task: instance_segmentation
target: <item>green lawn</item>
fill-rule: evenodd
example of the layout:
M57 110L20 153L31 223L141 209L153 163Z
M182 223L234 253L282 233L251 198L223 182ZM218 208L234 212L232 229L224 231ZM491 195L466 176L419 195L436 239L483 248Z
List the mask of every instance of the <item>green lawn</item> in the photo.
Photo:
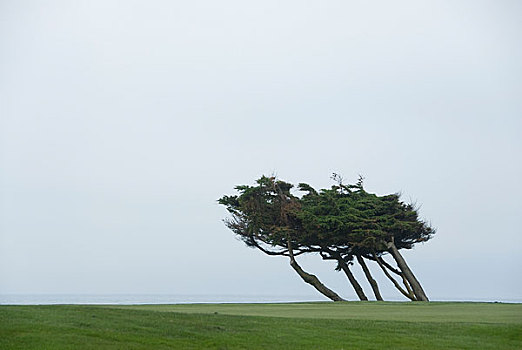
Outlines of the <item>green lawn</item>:
M245 304L142 305L132 306L0 306L0 349L498 349L522 349L522 304L454 303L405 303L347 302L341 303Z
M328 302L322 303L316 302L314 303L237 304L203 304L149 305L113 306L118 308L155 311L194 313L214 313L230 315L280 317L326 319L350 319L392 321L423 322L446 322L515 323L522 324L522 304L467 303L445 302L418 303L404 302L352 302L334 303Z

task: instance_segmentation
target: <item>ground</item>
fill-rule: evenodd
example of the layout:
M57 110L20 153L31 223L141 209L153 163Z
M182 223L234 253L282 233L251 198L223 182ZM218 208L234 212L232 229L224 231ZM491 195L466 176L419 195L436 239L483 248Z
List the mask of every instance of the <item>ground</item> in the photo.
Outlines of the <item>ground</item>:
M0 306L0 349L256 349L478 349L522 349L522 304L468 303L408 303L354 302L324 303L257 304L220 304L104 306L72 305L36 306Z

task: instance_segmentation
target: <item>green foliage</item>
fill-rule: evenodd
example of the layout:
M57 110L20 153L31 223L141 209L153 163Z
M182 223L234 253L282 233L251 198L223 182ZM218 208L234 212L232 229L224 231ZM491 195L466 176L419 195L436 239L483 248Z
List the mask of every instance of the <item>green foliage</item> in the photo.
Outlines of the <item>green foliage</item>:
M224 196L217 201L221 204L225 205L228 211L232 214L232 218L225 220L225 224L241 239L249 246L258 248L269 254L287 254L288 244L293 242L298 246L296 239L298 235L298 223L295 215L299 210L299 199L290 193L293 185L276 179L263 176L257 180L255 186L242 185L235 188L240 194L232 196ZM280 249L272 249L276 246Z
M301 210L298 215L303 227L303 239L306 244L335 247L343 249L345 253L351 252L361 254L371 252L384 253L387 249L386 242L394 241L397 248L411 248L415 243L428 241L436 231L426 223L418 218L418 214L412 205L401 202L399 196L395 194L380 196L366 192L359 181L358 185L350 186L341 185L321 190L317 195L309 191L301 200Z
M264 252L285 254L289 241L300 252L321 252L326 259L340 253L346 261L350 261L355 253L362 255L371 253L386 254L388 242L394 242L397 248L411 248L415 243L428 241L436 231L420 218L413 205L402 202L397 194L380 196L364 191L362 176L355 185L344 185L339 175L335 174L332 178L338 183L329 189L316 190L308 184L300 183L297 188L306 194L299 198L290 192L293 186L286 182L263 176L257 181L255 186L242 185L236 187L238 195L222 197L219 201L232 215L232 219L225 221L228 227L234 232L249 246L260 248L262 243L283 250Z

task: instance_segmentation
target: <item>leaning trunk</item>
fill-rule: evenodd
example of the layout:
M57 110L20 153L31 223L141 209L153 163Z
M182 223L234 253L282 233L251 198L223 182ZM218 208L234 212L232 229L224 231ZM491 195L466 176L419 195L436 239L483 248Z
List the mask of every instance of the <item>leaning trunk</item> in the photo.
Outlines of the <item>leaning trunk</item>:
M349 281L353 287L356 293L361 301L367 301L368 299L364 293L363 289L357 281L354 276L350 270L348 264L343 260L338 258L338 262L340 266L345 273Z
M311 285L318 291L325 296L333 301L345 301L340 296L320 282L320 280L314 275L308 273L303 270L293 257L290 258L290 264L303 280L307 283Z
M417 300L413 294L414 293L409 293L403 289L397 281L392 277L388 271L386 266L384 265L384 261L381 257L377 257L374 252L374 258L377 263L384 273L385 275L401 293L406 297L413 301ZM402 274L399 275L402 276Z
M290 261L290 265L305 282L311 285L318 291L325 296L333 301L346 301L336 293L327 287L322 283L320 281L315 275L305 272L300 266L295 259L290 239L289 239L287 244Z
M370 284L375 296L376 300L379 301L383 301L383 299L380 293L377 282L374 280L363 258L359 255L357 255L357 259L362 268L367 279Z
M419 282L416 278L404 259L398 250L393 241L387 244L388 250L396 262L399 268L410 285L417 300L420 301L429 301L426 295Z

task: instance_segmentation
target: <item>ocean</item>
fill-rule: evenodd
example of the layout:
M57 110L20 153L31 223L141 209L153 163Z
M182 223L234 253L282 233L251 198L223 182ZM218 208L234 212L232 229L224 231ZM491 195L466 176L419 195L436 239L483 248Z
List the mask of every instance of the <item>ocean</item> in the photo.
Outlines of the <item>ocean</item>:
M0 294L0 305L41 305L64 304L90 304L95 305L112 304L125 305L148 304L177 304L200 303L272 303L295 302L306 302L327 301L327 299L317 295L210 295L154 294ZM464 299L460 298L438 297L440 298L432 297L430 301L485 302L522 303L522 298L470 298ZM400 299L396 297L386 298L386 295L384 300L393 301L403 301L408 302L404 298Z
M314 295L309 296L275 295L179 295L157 294L2 294L0 297L0 305L40 305L63 304L118 304L122 305L139 304L175 304L198 303L264 303L322 301L327 299Z

